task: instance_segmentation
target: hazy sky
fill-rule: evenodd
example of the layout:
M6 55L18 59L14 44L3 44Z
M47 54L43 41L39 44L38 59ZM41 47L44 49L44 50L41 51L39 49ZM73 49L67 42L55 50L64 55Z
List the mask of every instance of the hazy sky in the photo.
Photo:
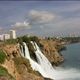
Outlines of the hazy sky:
M80 1L0 1L0 34L2 34L4 32L9 30L10 29L15 29L17 30L17 34L19 35L26 34L30 34L43 35L41 36L48 35L62 35L60 34L68 35L70 33L74 33L79 34L80 32Z

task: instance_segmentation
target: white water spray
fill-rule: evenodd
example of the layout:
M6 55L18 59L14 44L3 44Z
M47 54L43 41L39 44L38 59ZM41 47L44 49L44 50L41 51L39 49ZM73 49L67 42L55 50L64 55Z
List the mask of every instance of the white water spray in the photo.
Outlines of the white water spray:
M23 42L23 43L25 50L25 56L24 57L28 59L29 59L31 66L33 69L34 70L35 70L41 73L43 77L50 78L56 80L72 80L70 79L74 80L72 79L77 80L74 78L79 78L80 80L80 72L78 72L78 71L73 69L67 70L62 69L56 70L54 69L48 59L45 57L36 43L31 41L32 44L35 50L35 54L37 58L38 63L36 62L32 59L31 59L28 48L26 44L26 43ZM23 53L23 50L22 51Z
M20 50L21 48L20 52L22 57L24 57L24 54L23 47L24 46L20 45Z
M25 51L25 56L24 57L28 59L29 59L31 66L33 69L33 70L40 71L38 72L42 73L42 76L43 74L46 78L47 77L44 71L40 65L32 59L31 59L28 48L25 42L23 42L23 45L25 49L24 53ZM23 51L23 50L22 49L22 51Z

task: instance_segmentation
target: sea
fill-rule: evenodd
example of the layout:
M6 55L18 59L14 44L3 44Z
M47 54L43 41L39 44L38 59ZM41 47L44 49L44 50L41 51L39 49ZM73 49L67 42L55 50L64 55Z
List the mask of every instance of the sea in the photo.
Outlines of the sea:
M70 72L70 74L75 74L80 74L80 43L76 43L72 44L66 45L66 50L65 50L61 52L64 57L64 61L59 67L66 69L64 70L70 70L68 69L72 70L71 69L74 70L76 70L76 73L73 73L74 72L72 71L72 73ZM80 78L72 78L74 79L67 79L70 80L80 80ZM71 77L75 76L76 77L76 75L74 75ZM66 73L66 75L67 75L67 74Z

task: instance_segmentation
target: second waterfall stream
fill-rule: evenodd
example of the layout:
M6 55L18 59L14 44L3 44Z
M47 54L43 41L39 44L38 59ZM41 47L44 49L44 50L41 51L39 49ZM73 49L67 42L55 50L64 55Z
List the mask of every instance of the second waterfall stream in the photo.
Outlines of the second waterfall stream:
M30 56L30 54L27 46L25 42L23 42L23 46L21 46L21 55L25 58L29 59L32 69L39 72L43 77L49 78L55 80L76 80L74 79L79 77L80 79L80 73L74 69L67 70L63 69L57 69L59 70L54 69L54 68L46 57L44 56L36 42L31 41L32 46L34 47L36 58L37 58L37 62L33 60Z

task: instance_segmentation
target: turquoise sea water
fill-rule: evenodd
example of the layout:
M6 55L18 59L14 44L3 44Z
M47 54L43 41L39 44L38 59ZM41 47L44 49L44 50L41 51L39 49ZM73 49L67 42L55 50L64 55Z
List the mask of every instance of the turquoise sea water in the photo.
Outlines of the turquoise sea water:
M68 68L75 68L80 69L80 43L76 43L78 44L71 44L66 46L67 48L67 50L63 51L62 50L62 55L63 55L65 60L63 64L62 65L63 67Z
M65 60L63 61L65 62L61 64L60 67L66 69L73 69L77 70L80 75L80 43L76 43L78 44L74 44L66 45L67 49L64 51L62 51L62 55L63 55ZM77 79L70 79L73 80L80 80L80 78L75 78ZM75 72L75 74L76 74L76 73Z

